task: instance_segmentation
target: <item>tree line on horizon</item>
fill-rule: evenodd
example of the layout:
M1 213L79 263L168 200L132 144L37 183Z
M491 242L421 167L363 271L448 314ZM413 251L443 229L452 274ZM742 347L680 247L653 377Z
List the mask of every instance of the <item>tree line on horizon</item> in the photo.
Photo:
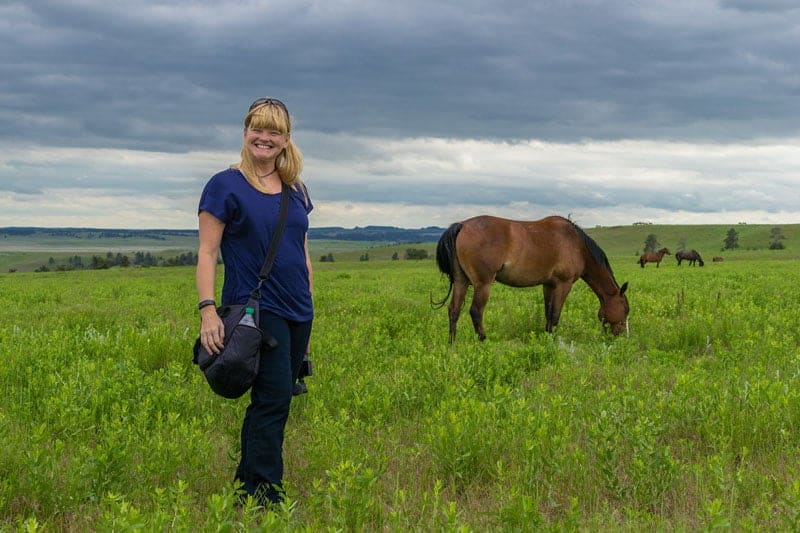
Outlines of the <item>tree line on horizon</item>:
M74 255L60 262L53 257L49 258L47 262L34 270L37 272L108 269L114 267L124 268L133 267L155 267L188 266L197 265L197 255L192 252L181 253L173 257L166 258L154 255L149 252L135 252L132 259L126 254L107 252L105 256L99 255L93 255L87 260L78 255ZM17 269L9 269L10 274Z
M428 251L424 249L412 248L407 248L402 259L409 260L423 260L429 257ZM328 253L323 255L319 258L319 262L336 262L333 253ZM364 252L359 257L359 261L369 261L370 257L368 252ZM391 260L395 261L400 259L399 252L395 251L391 256Z

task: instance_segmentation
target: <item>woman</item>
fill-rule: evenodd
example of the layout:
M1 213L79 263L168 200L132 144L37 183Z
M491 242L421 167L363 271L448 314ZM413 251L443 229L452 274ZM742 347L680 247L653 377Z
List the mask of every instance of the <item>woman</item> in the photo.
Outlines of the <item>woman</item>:
M288 418L293 386L308 348L313 318L312 287L312 270L307 241L308 213L314 208L300 179L302 155L291 139L291 120L285 105L277 99L261 98L252 103L244 119L243 141L240 162L213 176L205 186L199 202L199 246L196 280L201 318L200 341L209 353L219 353L224 339L223 325L216 313L214 297L216 266L220 252L224 263L224 278L221 299L223 305L246 303L249 294L256 287L265 256L277 224L283 183L291 188L287 221L271 272L261 291L260 308L260 326L278 341L277 348L262 348L259 372L253 385L241 432L241 459L236 472L236 480L243 484L243 490L263 504L282 502L283 459L282 452L285 425Z

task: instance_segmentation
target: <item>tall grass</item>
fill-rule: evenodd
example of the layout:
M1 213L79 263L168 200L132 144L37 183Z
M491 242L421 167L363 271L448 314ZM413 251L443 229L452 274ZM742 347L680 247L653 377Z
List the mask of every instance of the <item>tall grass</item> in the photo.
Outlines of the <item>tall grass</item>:
M517 289L494 285L485 316L488 340L479 343L464 312L454 345L448 343L446 310L432 310L428 302L445 294L446 284L431 261L318 264L315 274L314 376L308 379L310 392L294 400L286 438L287 504L274 510L238 505L232 478L238 452L238 433L246 399L231 401L214 396L189 358L198 325L192 268L146 269L0 275L0 391L0 529L26 531L155 530L613 530L798 529L800 510L800 271L794 261L739 261L694 268L667 263L642 270L628 256L612 258L617 280L630 282L631 336L611 338L600 333L595 295L580 281L569 296L556 334L544 334L541 288Z

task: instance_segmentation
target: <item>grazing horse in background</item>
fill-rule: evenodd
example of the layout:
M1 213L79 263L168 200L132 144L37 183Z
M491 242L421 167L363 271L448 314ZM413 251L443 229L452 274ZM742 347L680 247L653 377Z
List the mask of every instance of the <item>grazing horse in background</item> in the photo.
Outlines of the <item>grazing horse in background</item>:
M725 260L721 257L719 256L715 256L712 258L712 262L722 262Z
M690 266L695 266L696 261L700 267L704 267L704 262L699 253L693 249L690 251L683 250L676 252L675 256L677 261L677 265L680 266L682 261L687 260Z
M650 252L641 254L639 261L641 268L645 268L645 264L648 262L652 262L656 263L656 267L658 268L662 260L664 255L672 255L667 248L663 248L656 252Z
M480 340L484 340L486 336L483 325L483 315L493 280L514 287L543 286L546 323L546 331L551 332L558 323L564 302L574 283L582 278L596 294L600 302L598 317L605 328L617 335L627 330L629 306L625 293L628 283L618 286L605 254L591 237L571 221L562 217L552 216L536 221L517 221L491 216L478 216L451 225L442 235L437 246L436 257L439 270L449 277L450 285L443 301L430 303L436 308L442 308L452 294L449 306L449 325L450 343L455 340L456 326L469 284L473 285L474 291L470 312L474 328Z

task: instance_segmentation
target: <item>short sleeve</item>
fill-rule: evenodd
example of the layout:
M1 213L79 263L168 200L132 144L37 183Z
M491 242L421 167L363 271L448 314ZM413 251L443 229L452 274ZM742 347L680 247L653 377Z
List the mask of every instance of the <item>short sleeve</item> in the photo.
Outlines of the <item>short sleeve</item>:
M207 211L222 222L228 222L236 217L238 213L238 204L232 191L230 185L230 179L226 172L222 172L212 177L203 189L199 202L198 213L202 211Z

